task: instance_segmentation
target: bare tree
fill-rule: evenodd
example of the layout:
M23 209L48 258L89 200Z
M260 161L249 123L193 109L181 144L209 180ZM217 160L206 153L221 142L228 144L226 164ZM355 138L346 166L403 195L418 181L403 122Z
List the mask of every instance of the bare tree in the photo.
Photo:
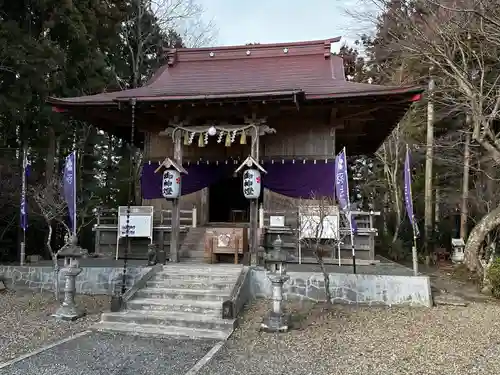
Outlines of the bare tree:
M500 134L498 124L500 109L500 83L498 54L500 49L500 1L466 0L447 0L443 1L423 0L412 2L385 0L367 0L383 11L383 17L391 27L386 27L384 47L388 52L419 62L422 70L432 68L436 82L435 103L446 111L449 116L462 116L469 115L470 121L466 126L470 128L472 142L480 147L484 156L497 166L500 162ZM483 274L485 264L479 253L488 234L500 224L500 207L496 207L479 220L469 235L466 246L466 263L470 270Z
M329 273L326 268L324 258L330 253L335 253L342 240L340 232L340 216L338 208L335 201L331 198L325 197L312 197L312 200L301 200L298 205L299 213L298 234L301 247L312 252L321 270L324 280L327 303L331 305L332 297L330 287Z
M159 59L163 52L163 47L174 47L180 36L185 46L192 47L208 44L215 37L215 30L213 22L205 22L202 17L204 12L203 7L194 0L134 0L132 5L133 9L132 16L123 23L122 34L128 53L132 76L129 82L132 88L139 87L148 77L143 76L146 62L155 57ZM122 82L123 78L117 77L117 82ZM173 46L164 46L168 41ZM122 83L121 88L127 88ZM169 41L167 39L174 39Z
M471 156L470 149L471 137L470 132L466 131L466 137L464 147L463 167L462 186L462 191L460 211L460 238L465 240L467 237L468 207L469 205L469 198L470 162ZM467 114L466 125L470 124L470 119Z
M67 203L65 202L63 194L63 183L61 179L53 179L51 183L46 183L33 186L28 193L33 199L38 210L38 214L43 218L47 227L47 233L45 246L52 260L54 269L54 286L55 296L58 301L60 293L59 282L59 270L58 257L60 253L72 240L72 232L67 223L68 216L69 216ZM53 248L53 236L56 228L63 228L64 232L64 245L56 249ZM84 215L86 212L84 204L79 204L78 207L82 208L77 214L77 216ZM91 222L88 222L76 227L78 231ZM85 207L89 208L90 204Z
M385 190L384 204L395 214L394 224L394 228L391 228L393 244L397 240L403 216L402 203L402 184L401 177L402 163L404 152L404 145L401 139L401 131L399 123L397 126L379 150L377 151L376 156L383 168L383 182Z

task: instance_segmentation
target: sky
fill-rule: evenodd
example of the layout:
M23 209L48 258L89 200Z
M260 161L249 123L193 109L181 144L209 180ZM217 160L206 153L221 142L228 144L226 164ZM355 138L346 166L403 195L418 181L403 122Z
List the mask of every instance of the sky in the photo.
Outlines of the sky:
M351 16L347 14L346 9L366 9L366 6L360 6L360 0L197 0L204 8L204 19L213 20L218 30L215 45L239 45L249 43L272 43L324 39L340 36L350 44L362 33L370 31L369 24L362 25Z

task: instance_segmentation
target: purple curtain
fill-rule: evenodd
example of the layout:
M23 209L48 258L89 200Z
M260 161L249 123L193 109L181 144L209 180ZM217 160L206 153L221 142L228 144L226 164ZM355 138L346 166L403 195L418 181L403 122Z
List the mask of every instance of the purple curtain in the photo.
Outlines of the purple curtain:
M327 162L319 160L315 163L311 161L297 161L293 164L292 161L265 162L263 166L268 173L262 175L263 187L280 194L294 198L310 199L312 195L333 197L334 191L334 162ZM195 192L211 185L232 174L238 165L230 164L218 164L212 163L208 164L198 164L184 165L189 174L182 177L181 195L185 195ZM151 199L162 198L161 188L162 178L162 173L153 173L160 163L145 163L143 167L141 178L142 195L144 199Z
M229 169L229 165L217 165L213 163L209 164L196 164L184 165L188 173L187 175L182 175L181 195L187 195L207 187L225 177L231 172ZM143 165L141 177L141 188L143 199L151 199L162 198L161 186L162 182L162 172L154 173L159 164L159 163L147 163Z
M308 199L312 196L327 196L333 198L334 190L334 162L325 162L325 160L318 160L315 164L312 160L304 163L301 161L285 161L283 164L281 161L269 162L264 163L263 167L268 172L262 178L264 187L274 192L290 197Z

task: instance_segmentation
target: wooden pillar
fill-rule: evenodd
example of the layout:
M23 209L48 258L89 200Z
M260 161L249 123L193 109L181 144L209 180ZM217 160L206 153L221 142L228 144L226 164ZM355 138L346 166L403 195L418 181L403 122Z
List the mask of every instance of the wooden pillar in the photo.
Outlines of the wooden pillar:
M180 235L180 196L178 199L174 199L172 203L172 227L170 249L170 258L171 262L179 262ZM182 166L182 135L180 131L175 131L174 129L173 135L174 149L174 153L173 157L175 162Z
M209 188L207 187L201 190L200 210L199 215L199 221L200 225L204 225L208 223L209 221Z
M258 236L258 199L252 199L250 202L250 228L249 235L250 265L257 265ZM259 141L260 137L260 130L257 125L254 130L255 130L254 138L252 141L251 151L251 155L256 161L260 163L259 156L259 149L260 145ZM261 190L261 194L263 193Z
M334 126L331 130L332 142L332 148L333 152L332 153L335 158L336 154L336 129Z
M369 241L369 256L370 260L375 260L375 246L374 231L373 233L374 227L374 216L372 211L370 211L369 214L369 225L371 232L370 230Z

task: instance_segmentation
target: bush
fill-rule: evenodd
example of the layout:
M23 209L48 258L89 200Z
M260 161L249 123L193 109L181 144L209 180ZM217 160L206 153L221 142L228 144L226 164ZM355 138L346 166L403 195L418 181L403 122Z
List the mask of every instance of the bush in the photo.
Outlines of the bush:
M401 239L397 238L395 242L392 242L392 237L387 235L381 235L379 238L379 247L376 252L382 254L380 255L385 255L389 258L395 261L401 261L406 259L408 255L408 251L405 247L404 243Z
M492 263L488 269L487 272L487 277L489 281L491 284L492 291L492 295L496 298L500 298L500 258L496 258Z

